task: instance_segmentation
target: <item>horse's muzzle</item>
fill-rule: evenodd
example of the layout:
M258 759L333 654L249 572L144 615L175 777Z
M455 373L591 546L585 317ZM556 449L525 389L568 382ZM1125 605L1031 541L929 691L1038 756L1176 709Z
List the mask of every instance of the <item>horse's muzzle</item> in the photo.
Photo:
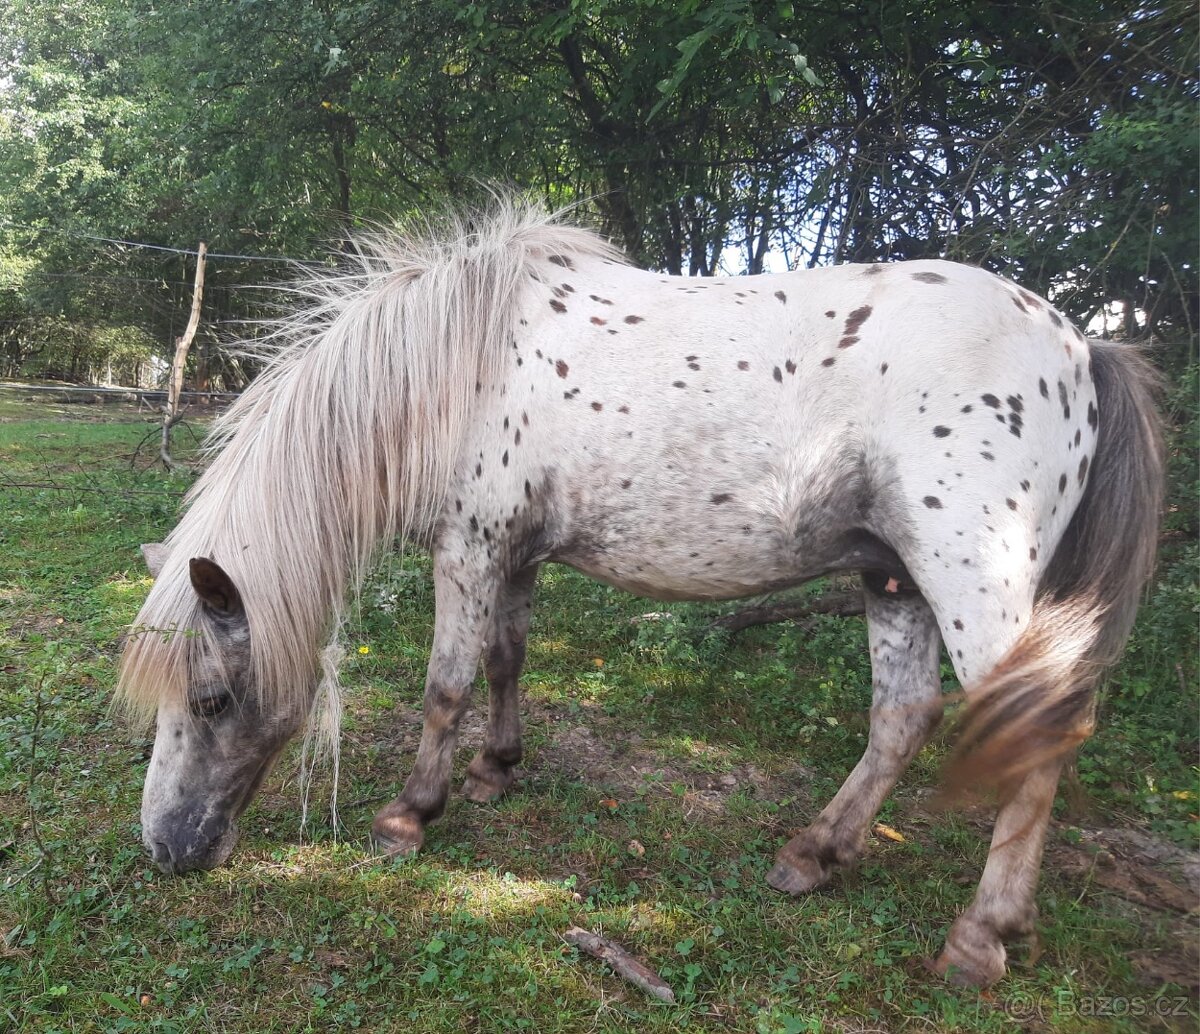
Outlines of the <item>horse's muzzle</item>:
M230 823L212 835L201 827L182 825L173 829L169 828L144 831L143 841L154 862L164 874L175 875L191 871L212 869L226 862L232 854L238 840L238 831L236 825Z

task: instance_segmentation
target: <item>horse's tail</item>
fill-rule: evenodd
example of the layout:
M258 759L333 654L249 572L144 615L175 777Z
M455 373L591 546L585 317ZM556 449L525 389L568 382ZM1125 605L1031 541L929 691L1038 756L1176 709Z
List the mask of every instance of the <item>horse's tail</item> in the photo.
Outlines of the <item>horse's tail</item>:
M959 724L959 738L946 773L947 786L958 788L980 784L996 786L1004 793L1035 767L1066 755L1092 733L1095 690L1103 670L1119 658L1134 621L1140 594L1154 566L1164 485L1163 441L1155 401L1159 378L1148 362L1131 348L1092 341L1092 367L1101 424L1089 482L1041 582L1029 625L1008 652L969 694L969 702Z

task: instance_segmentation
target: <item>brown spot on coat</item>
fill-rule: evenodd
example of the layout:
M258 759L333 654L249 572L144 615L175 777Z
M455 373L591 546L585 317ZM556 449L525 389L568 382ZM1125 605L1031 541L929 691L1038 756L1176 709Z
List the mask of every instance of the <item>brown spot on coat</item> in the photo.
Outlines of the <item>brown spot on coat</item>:
M597 295L593 294L588 297L592 300L600 304L607 305L611 306L613 304L611 300L603 298Z
M559 266L570 269L574 269L573 263L568 256L555 254L548 256L548 261Z
M836 317L836 310L826 310L824 314L826 317L832 319Z
M786 371L790 374L794 374L797 368L795 362L789 358L785 363L785 367Z
M782 303L786 303L787 300L785 292L781 290L774 291L774 296Z
M627 315L624 319L625 324L636 324L643 321L643 317L636 315Z
M598 401L593 401L591 404L591 408L599 413L603 409L603 405Z
M556 371L559 377L564 379L568 376L569 368L568 364L564 361L560 359L555 364Z
M822 366L826 367L830 367L834 365L836 361L836 356L830 356L822 361Z
M551 308L558 313L562 314L567 311L566 307L562 302L557 299L551 299L549 303Z
M607 321L606 319L597 316L593 316L589 318L591 323L597 326L602 326L606 325Z
M737 362L737 368L742 371L745 371L749 369L749 365L748 361L742 360Z
M1017 510L1018 506L1015 500L1011 498L1006 498L1005 502L1009 509L1015 511Z
M842 332L846 335L856 334L861 327L871 315L873 311L871 305L864 305L851 311L847 318Z

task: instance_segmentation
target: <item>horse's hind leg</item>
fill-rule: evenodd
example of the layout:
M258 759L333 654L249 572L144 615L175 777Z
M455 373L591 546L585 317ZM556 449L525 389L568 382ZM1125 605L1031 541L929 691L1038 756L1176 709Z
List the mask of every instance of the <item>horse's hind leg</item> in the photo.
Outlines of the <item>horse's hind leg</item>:
M514 781L514 769L522 757L518 680L524 662L533 591L537 575L537 564L516 573L499 591L489 630L484 656L484 666L489 688L488 723L483 746L468 767L463 792L467 798L481 803L499 798Z
M1006 956L1003 941L1032 936L1037 918L1035 896L1045 836L1062 764L1056 760L1030 772L998 811L986 866L971 905L951 925L943 952L934 966L937 972L957 984L985 987L1004 977Z
M460 544L461 554L453 558L450 548L437 553L434 560L435 615L434 634L425 688L423 732L413 768L400 796L377 813L372 824L372 836L381 849L391 855L414 852L423 844L423 828L443 813L448 795L452 764L460 720L467 707L499 585L496 576L474 563L471 548Z
M835 869L852 863L860 853L873 817L902 773L941 719L939 664L940 633L933 613L923 596L910 588L888 593L888 579L869 573L863 577L873 677L873 701L868 744L865 753L840 790L815 821L781 849L766 879L773 888L796 895L825 884Z

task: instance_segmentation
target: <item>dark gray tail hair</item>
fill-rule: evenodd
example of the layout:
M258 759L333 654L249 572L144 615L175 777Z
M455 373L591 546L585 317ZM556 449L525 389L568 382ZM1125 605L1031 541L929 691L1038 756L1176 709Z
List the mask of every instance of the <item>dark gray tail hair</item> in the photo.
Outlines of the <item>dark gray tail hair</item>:
M1156 402L1160 379L1147 360L1133 347L1092 340L1090 346L1100 419L1098 442L1087 487L1041 582L1029 625L1009 651L973 691L959 723L958 742L944 777L950 791L981 785L998 787L1003 795L1034 768L1068 754L1092 733L1095 690L1103 670L1119 659L1135 618L1141 592L1154 567L1164 488L1163 440Z

